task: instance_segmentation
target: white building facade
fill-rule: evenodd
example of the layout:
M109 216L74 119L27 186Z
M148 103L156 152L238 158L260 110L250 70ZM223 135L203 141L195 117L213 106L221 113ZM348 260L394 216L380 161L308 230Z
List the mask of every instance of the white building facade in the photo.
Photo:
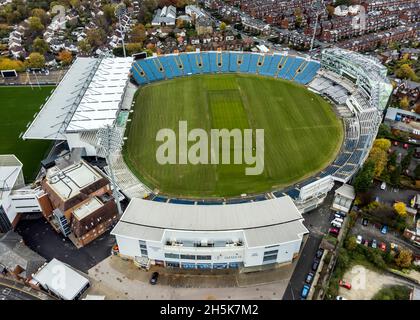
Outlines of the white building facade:
M222 269L248 267L255 267L268 264L280 264L292 262L299 254L304 238L308 231L303 224L303 219L290 197L284 197L259 202L224 205L187 205L155 202L141 199L133 199L120 220L112 232L116 237L120 256L132 259L140 265L148 265L152 264L175 268L190 269Z

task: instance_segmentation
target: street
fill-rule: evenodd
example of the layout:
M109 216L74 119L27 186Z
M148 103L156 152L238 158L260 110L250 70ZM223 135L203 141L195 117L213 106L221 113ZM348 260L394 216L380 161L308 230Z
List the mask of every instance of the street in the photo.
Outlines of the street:
M334 195L335 187L332 192L330 192L322 205L318 208L310 212L303 215L305 219L304 225L309 229L310 234L297 263L295 270L291 278L288 286L283 297L283 300L300 300L301 291L304 284L306 276L311 270L312 263L316 252L320 244L323 237L327 232L334 214L330 208Z

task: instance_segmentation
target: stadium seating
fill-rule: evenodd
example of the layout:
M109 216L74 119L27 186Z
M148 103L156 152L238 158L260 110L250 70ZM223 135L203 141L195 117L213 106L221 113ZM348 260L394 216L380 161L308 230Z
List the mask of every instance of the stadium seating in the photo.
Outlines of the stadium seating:
M226 73L230 72L259 74L265 76L276 77L295 81L305 85L312 81L316 75L320 67L320 63L293 56L286 56L278 54L264 54L245 52L212 51L210 52L194 52L151 57L133 62L132 70L133 78L140 86L151 82L174 78L194 74L217 73ZM328 82L327 89L332 83Z

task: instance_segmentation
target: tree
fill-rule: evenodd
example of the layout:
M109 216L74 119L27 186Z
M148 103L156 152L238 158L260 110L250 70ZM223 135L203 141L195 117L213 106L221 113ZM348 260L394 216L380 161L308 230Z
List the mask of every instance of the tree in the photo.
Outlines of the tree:
M48 22L49 18L47 14L44 9L38 8L34 8L31 13L33 17L36 17L40 19L41 23L45 26Z
M86 55L89 54L92 50L92 48L88 41L84 39L78 42L78 46L79 52Z
M49 47L45 40L44 40L41 38L37 37L33 42L32 46L33 50L34 51L44 55L49 49Z
M86 36L87 35L86 39L92 48L96 48L104 44L106 40L106 34L104 30L99 28L95 29L91 29L86 32Z
M383 123L382 123L379 128L378 133L378 138L386 138L391 136L392 135L390 127L387 124Z
M372 183L374 177L375 169L375 163L372 161L368 160L357 174L355 178L354 185L356 193L357 192L365 192L368 190Z
M405 249L401 249L401 250L395 260L396 265L400 267L401 268L406 268L410 267L413 259L413 255L411 250Z
M146 34L146 30L144 25L142 24L136 24L132 29L130 33L130 38L132 42L139 43L143 43L146 39L147 38Z
M401 79L409 79L415 81L418 79L414 71L409 64L402 64L395 72L396 76Z
M394 186L399 185L400 181L401 171L401 166L396 166L394 170L391 171L390 176L390 180L391 184L396 185Z
M33 33L38 33L42 31L44 29L44 25L42 23L40 18L38 17L33 17L35 16L28 18L29 27L30 31L35 32Z
M385 151L381 148L374 146L371 150L370 154L368 159L372 161L374 164L374 169L375 167L374 173L375 177L380 177L387 164L388 160L387 152Z
M393 207L397 214L401 217L405 217L407 216L407 212L405 203L403 202L396 202Z
M400 99L399 104L402 109L407 110L409 108L410 104L410 102L407 96L404 96L404 97Z
M34 53L31 53L26 61L26 63L27 67L32 68L43 68L45 65L45 60L44 56L37 52L32 52Z
M23 71L25 68L23 63L19 60L14 60L7 58L0 58L0 70L15 70L18 72Z
M227 26L225 22L221 22L220 25L220 30L223 31L225 30Z
M387 139L383 138L380 138L375 140L373 146L381 149L386 152L391 148L391 141Z
M351 236L347 239L346 244L346 248L351 251L355 250L357 246L356 236L355 238L355 236Z
M67 50L63 50L59 52L58 56L58 60L60 60L62 65L66 66L71 64L73 57L71 52Z

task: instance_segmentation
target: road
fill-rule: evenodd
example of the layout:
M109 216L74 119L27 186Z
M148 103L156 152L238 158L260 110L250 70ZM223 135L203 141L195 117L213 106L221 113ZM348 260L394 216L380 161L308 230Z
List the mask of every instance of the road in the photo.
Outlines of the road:
M329 193L329 194L322 205L318 208L302 216L306 219L304 223L310 232L310 234L304 247L288 286L283 296L283 300L300 300L300 295L306 276L311 270L312 263L316 252L320 244L323 237L327 232L330 225L330 221L334 218L334 214L330 208L334 195L334 190Z
M0 277L0 300L39 300L52 299L45 294L39 292L29 287L26 287L20 283L7 279Z

